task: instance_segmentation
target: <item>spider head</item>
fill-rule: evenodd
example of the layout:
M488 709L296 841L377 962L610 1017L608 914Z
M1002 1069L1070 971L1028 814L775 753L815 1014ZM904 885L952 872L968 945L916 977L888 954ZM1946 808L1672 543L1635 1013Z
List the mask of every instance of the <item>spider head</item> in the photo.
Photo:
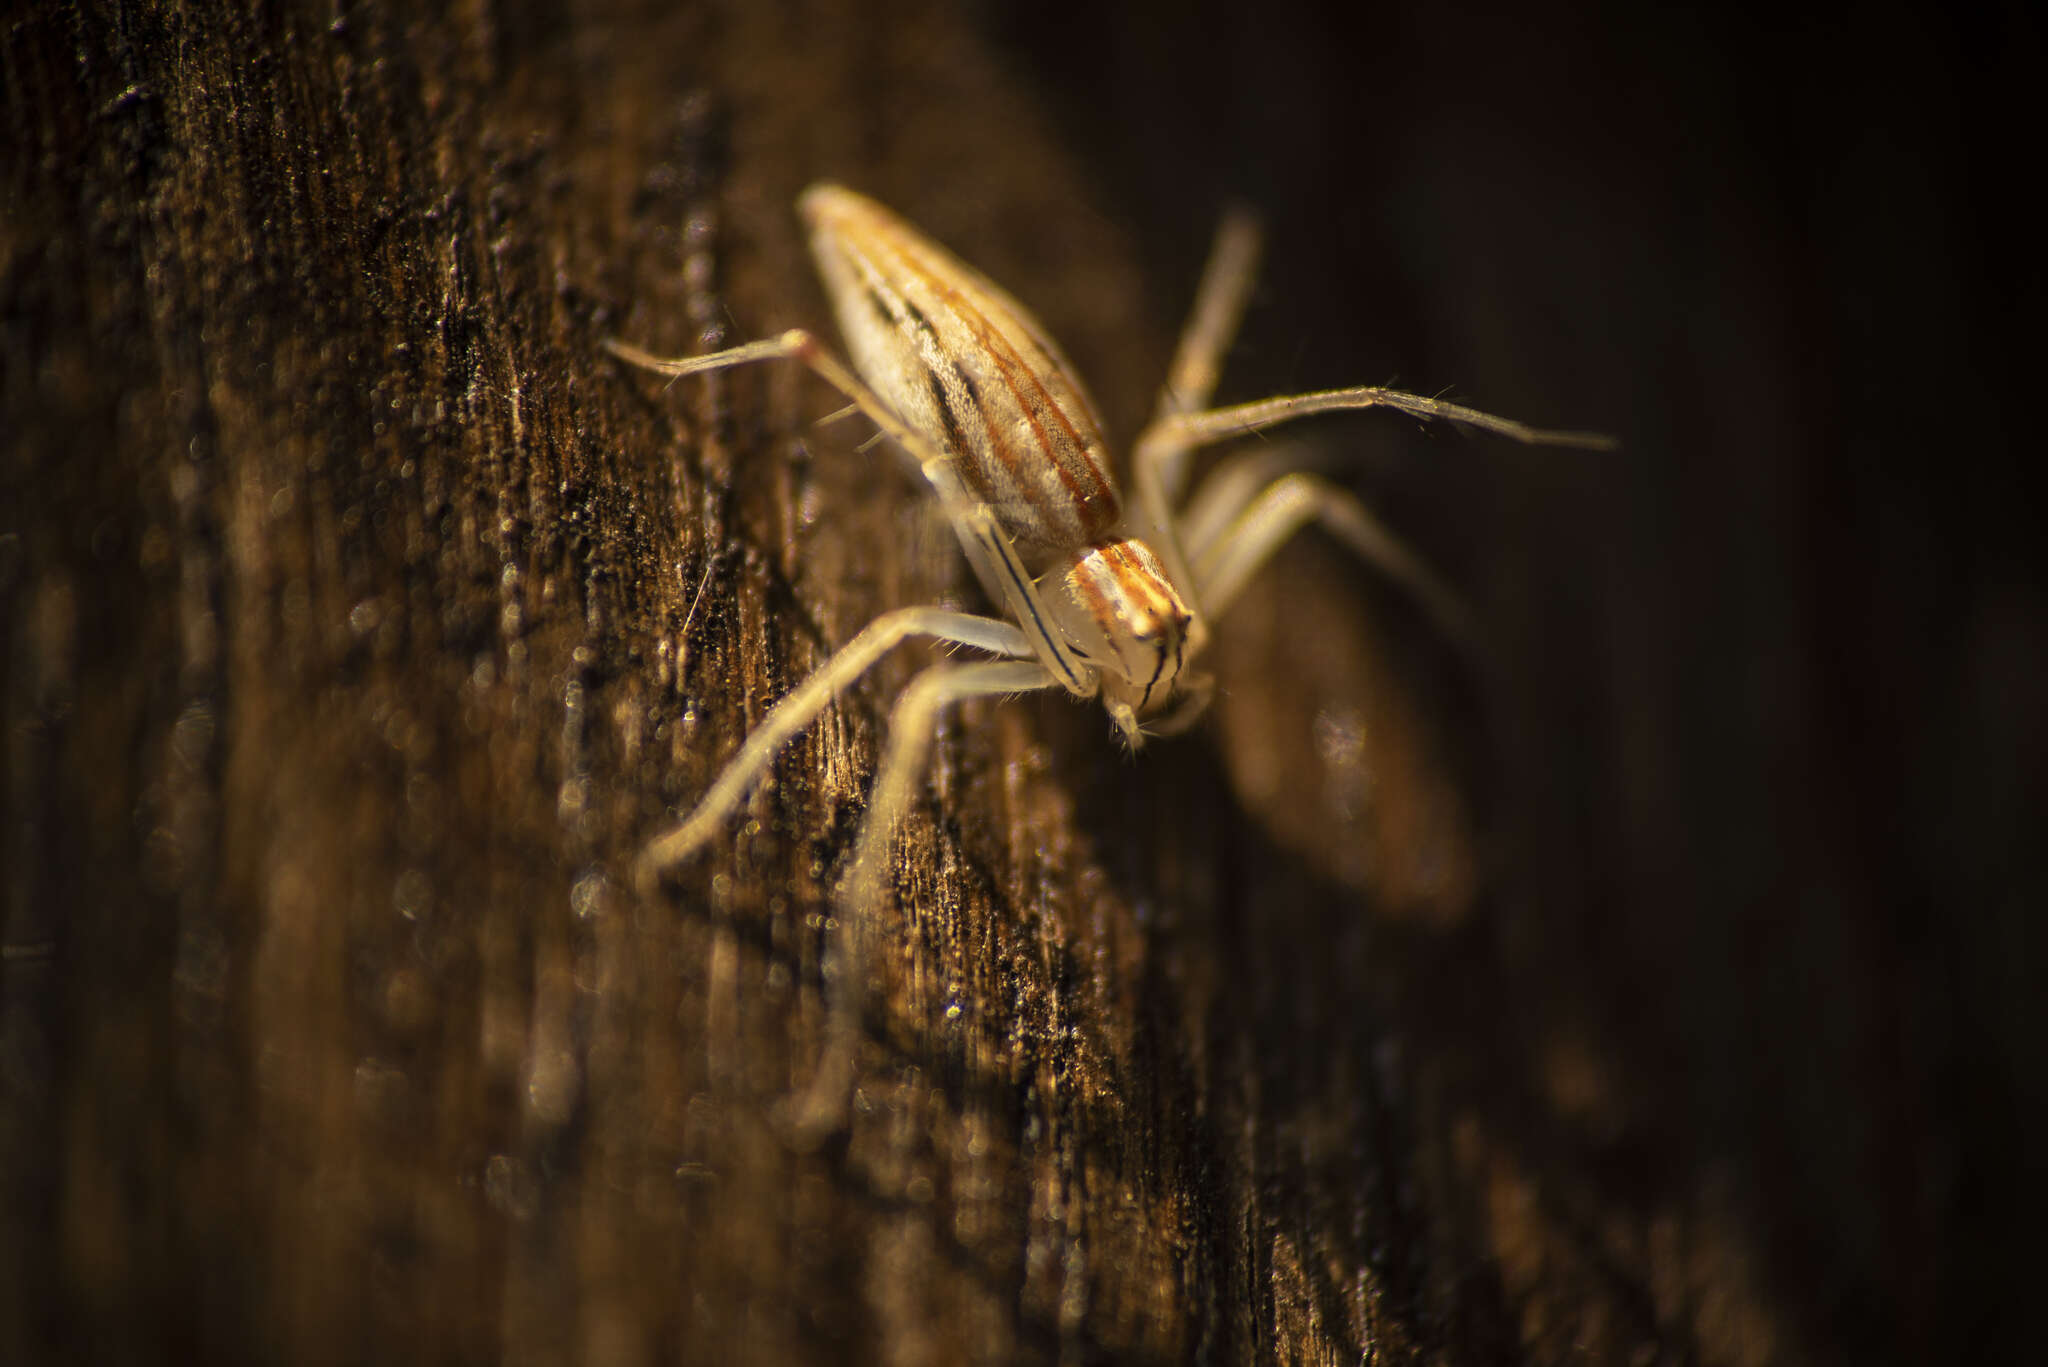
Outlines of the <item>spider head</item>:
M1141 539L1113 536L1078 551L1069 558L1061 575L1063 593L1055 599L1060 628L1100 670L1102 701L1132 749L1142 745L1147 719L1169 707L1181 682L1194 615L1172 583L1159 557Z

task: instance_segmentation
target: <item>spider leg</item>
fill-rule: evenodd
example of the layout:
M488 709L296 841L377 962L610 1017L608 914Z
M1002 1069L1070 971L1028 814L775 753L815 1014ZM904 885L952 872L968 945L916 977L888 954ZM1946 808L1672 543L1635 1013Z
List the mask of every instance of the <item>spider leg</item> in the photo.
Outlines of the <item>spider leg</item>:
M1611 450L1618 443L1602 434L1541 429L1447 401L1379 387L1357 387L1278 397L1199 412L1162 403L1159 413L1135 441L1132 458L1134 478L1149 517L1167 521L1184 485L1187 457L1203 447L1314 415L1379 408L1402 412L1424 420L1444 421L1528 444L1572 447L1589 450Z
M1198 488L1183 520L1197 595L1205 612L1217 617L1227 610L1251 579L1290 537L1311 523L1317 524L1417 601L1445 637L1476 660L1483 658L1478 631L1461 599L1354 495L1312 471L1298 468L1299 456L1283 450L1254 449L1225 459Z
M1151 430L1181 415L1204 410L1212 398L1224 357L1234 338L1257 273L1262 234L1256 215L1243 208L1232 208L1223 218L1159 399ZM1149 459L1142 438L1131 468L1136 505L1175 582L1187 586L1193 582L1172 512L1182 492L1188 448L1154 447ZM1197 643L1205 636L1199 625L1194 630Z
M1277 397L1203 411L1174 413L1155 420L1139 437L1134 460L1156 463L1169 462L1203 446L1318 414L1379 408L1397 411L1425 420L1447 422L1532 445L1548 445L1600 451L1616 449L1615 438L1603 434L1543 429L1443 400L1370 385Z
M1149 517L1163 520L1168 546L1204 614L1213 615L1229 605L1250 577L1294 531L1313 518L1417 597L1449 637L1470 648L1475 640L1468 614L1449 591L1354 497L1316 475L1269 463L1272 472L1264 482L1254 476L1258 465L1224 466L1210 477L1219 492L1200 497L1184 519L1171 512L1191 454L1202 447L1318 414L1384 408L1427 420L1439 420L1529 444L1607 450L1616 443L1605 435L1541 429L1446 401L1378 387L1359 387L1275 398L1198 412L1163 410L1138 438L1133 451L1134 478Z
M911 637L923 636L1018 658L1033 654L1026 636L1010 623L928 607L912 607L889 612L872 622L770 710L683 822L647 843L635 863L635 882L643 893L651 891L657 879L715 836L766 773L775 756L833 700L890 649Z
M1242 207L1232 207L1221 221L1187 322L1182 332L1157 411L1158 418L1205 409L1211 401L1225 355L1234 339L1257 274L1262 232L1256 215ZM1180 489L1171 478L1164 481L1167 496L1177 498Z
M884 894L893 839L923 779L939 715L943 709L971 699L1013 694L1056 686L1056 679L1035 660L933 665L921 673L902 691L891 712L888 740L849 872L836 899L843 927L836 949L828 942L826 957L827 1040L817 1072L793 1112L792 1127L800 1144L807 1146L842 1127L853 1084L875 922Z

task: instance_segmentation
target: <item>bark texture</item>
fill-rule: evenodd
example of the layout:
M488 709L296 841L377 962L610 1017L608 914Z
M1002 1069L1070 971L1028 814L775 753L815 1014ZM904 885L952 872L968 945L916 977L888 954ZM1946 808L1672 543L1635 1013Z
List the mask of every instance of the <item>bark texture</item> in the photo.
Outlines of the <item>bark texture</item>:
M2041 302L1974 130L2013 114L2039 51L1901 11L1766 46L1732 20L1510 21L1447 7L744 4L317 6L28 4L0 30L0 607L6 947L0 1005L0 1360L120 1361L1777 1363L1993 1358L2019 1349L2044 1106L2042 598L2007 395L2032 384L2004 344ZM636 848L697 796L767 705L882 608L973 595L943 529L808 379L770 367L662 389L601 353L607 335L678 353L828 321L790 206L824 176L887 201L1005 284L1062 340L1123 440L1146 415L1219 206L1239 196L1269 212L1273 260L1224 397L1393 380L1532 422L1616 431L1620 455L1523 451L1387 422L1320 425L1359 490L1470 596L1495 645L1485 670L1455 659L1401 601L1313 540L1290 551L1222 632L1211 734L1122 756L1101 716L1050 698L969 708L948 722L902 846L850 1133L814 1152L789 1143L783 1107L819 1057L819 946L908 650L798 741L731 837L646 899L626 876Z

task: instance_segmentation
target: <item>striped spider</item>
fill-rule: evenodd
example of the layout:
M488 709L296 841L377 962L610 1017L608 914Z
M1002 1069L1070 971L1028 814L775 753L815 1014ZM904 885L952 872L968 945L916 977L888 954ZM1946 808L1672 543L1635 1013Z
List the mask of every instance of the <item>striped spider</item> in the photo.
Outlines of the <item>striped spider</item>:
M1224 218L1153 420L1134 444L1131 502L1120 496L1094 409L1068 363L1030 314L998 287L880 204L835 184L815 184L798 201L815 257L852 360L851 370L804 330L694 358L662 359L617 340L606 344L623 361L671 377L774 359L798 359L844 395L905 454L938 499L979 581L1006 618L911 606L881 614L771 709L684 821L647 843L635 867L643 892L718 834L765 775L778 752L887 651L915 636L975 649L994 659L934 664L915 677L893 704L886 747L849 872L838 894L844 942L827 949L828 1044L796 1121L800 1133L819 1134L839 1125L850 1090L871 919L881 899L893 834L915 798L940 710L967 700L1061 687L1077 699L1099 699L1129 746L1186 728L1209 702L1210 679L1192 668L1217 618L1284 541L1313 520L1414 596L1447 635L1468 642L1473 634L1458 601L1352 494L1259 450L1226 458L1183 504L1190 455L1204 447L1317 413L1384 407L1529 443L1605 448L1612 442L1590 434L1544 431L1440 400L1381 388L1347 388L1216 408L1207 407L1255 274L1260 231L1242 211Z

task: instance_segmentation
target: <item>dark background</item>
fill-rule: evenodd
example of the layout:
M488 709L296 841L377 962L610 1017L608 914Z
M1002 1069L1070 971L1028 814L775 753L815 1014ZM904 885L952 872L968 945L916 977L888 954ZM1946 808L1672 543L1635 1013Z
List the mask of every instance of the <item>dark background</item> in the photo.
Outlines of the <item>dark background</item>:
M55 1360L1991 1361L2021 1359L2043 1194L2043 608L2019 425L2042 298L2035 225L2006 195L2040 35L2027 14L1874 7L1832 18L1612 7L925 5L524 7L26 5L0 32L0 444L6 955L0 1001L0 1358ZM1533 422L1615 432L1618 454L1524 450L1378 419L1304 429L1476 608L1494 652L1478 671L1340 554L1305 541L1227 623L1213 658L1226 690L1208 735L1121 757L1098 716L1055 699L973 709L941 735L930 803L911 821L851 1133L813 1153L790 1145L777 1106L818 1057L817 935L904 659L796 746L740 834L643 902L625 868L775 697L882 607L963 590L914 494L817 417L830 399L767 371L663 392L597 350L613 334L677 352L827 319L788 206L826 175L899 207L1039 311L1126 442L1147 411L1219 209L1236 198L1266 214L1269 261L1222 397L1391 381Z

